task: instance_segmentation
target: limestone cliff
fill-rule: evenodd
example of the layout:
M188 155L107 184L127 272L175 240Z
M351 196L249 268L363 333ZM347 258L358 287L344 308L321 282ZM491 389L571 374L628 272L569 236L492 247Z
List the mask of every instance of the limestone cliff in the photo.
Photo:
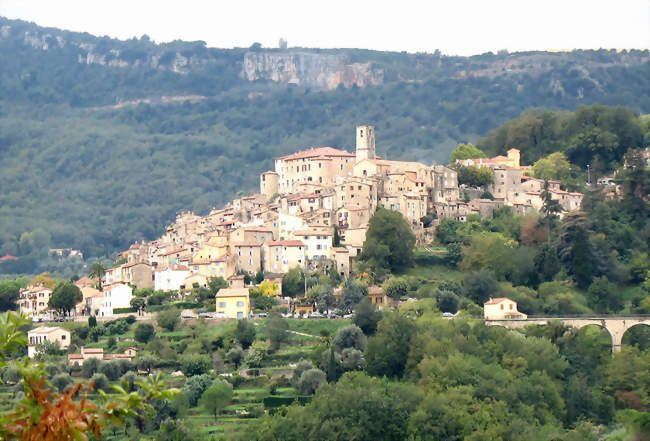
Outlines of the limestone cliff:
M341 85L348 87L355 85L360 87L384 84L384 71L375 67L370 63L349 63L348 57L343 54L319 54L304 52L249 52L245 54L242 72L242 77L249 81L255 81L260 79L289 84L296 84L319 88L334 89Z

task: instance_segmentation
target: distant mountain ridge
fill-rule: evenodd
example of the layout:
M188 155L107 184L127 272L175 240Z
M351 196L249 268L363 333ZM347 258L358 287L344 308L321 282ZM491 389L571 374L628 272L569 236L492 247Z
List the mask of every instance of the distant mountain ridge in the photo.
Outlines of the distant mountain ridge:
M203 41L188 42L178 41L156 44L147 37L122 41L106 37L97 37L87 34L40 27L32 23L0 17L0 46L15 48L25 46L35 50L60 52L68 61L75 60L78 64L95 65L113 68L144 68L184 75L218 76L227 81L229 87L242 86L241 82L271 82L304 86L331 90L341 85L345 87L365 87L405 81L425 81L431 79L462 79L470 77L487 77L491 79L527 75L535 78L546 77L547 85L560 95L575 93L564 84L563 73L574 79L584 80L589 86L603 91L607 81L601 77L606 70L616 67L623 68L639 67L650 62L650 52L646 50L622 51L593 50L566 52L552 52L490 53L468 57L444 56L438 51L432 54L415 54L354 49L310 49L306 48L270 49L260 47L227 49L208 48ZM216 81L208 95L217 94L225 88ZM585 92L576 91L578 98Z

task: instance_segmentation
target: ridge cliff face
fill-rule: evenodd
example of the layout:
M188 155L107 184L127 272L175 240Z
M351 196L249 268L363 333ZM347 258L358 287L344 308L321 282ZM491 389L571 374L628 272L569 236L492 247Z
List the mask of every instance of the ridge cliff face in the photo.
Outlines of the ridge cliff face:
M384 83L384 71L375 67L372 63L350 63L348 57L344 54L318 54L303 52L283 52L279 53L259 52L249 52L245 54L241 77L249 81L266 80L280 83L302 85L321 88L334 89L341 85L347 88L353 86L364 87L370 85L380 85Z

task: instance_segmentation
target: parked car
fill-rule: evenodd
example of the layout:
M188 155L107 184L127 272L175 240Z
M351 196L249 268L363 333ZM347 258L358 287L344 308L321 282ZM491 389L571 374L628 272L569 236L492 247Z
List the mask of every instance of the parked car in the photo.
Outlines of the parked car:
M308 315L309 318L323 318L326 317L322 314L316 311L315 311Z
M214 318L227 318L226 314L222 312L219 312L214 314Z
M214 317L214 313L204 312L200 313L199 312L199 317L204 318L212 318Z
M189 313L183 313L181 316L181 318L188 319L192 319L197 318L197 316L193 314Z
M450 312L444 312L442 315L442 317L449 318L453 317L456 315Z

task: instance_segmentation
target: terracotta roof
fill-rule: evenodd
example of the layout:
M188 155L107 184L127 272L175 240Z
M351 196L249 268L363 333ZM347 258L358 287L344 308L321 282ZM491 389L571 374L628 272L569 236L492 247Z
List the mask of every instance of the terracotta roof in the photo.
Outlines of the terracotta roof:
M299 240L285 240L283 241L279 241L269 242L265 243L269 246L285 246L292 247L301 246L305 246L303 242Z
M50 333L59 330L66 330L60 327L53 327L41 326L36 328L29 331L27 332L30 333Z
M483 304L488 305L498 304L504 301L508 300L512 301L510 299L506 298L489 298L491 299Z
M18 257L12 255L8 255L8 254L0 258L0 262L2 262L12 260L18 260Z
M216 296L217 298L232 297L243 297L241 296L248 297L249 295L249 288L222 288L217 292Z
M284 156L276 158L274 159L283 160L291 160L311 158L323 156L338 157L355 157L357 156L353 153L329 147L318 147Z
M103 355L103 348L82 348L83 353L90 354L97 354L102 353Z
M155 271L163 271L167 270L176 271L187 271L190 269L189 268L183 265L171 265L169 266L164 266L156 268Z

